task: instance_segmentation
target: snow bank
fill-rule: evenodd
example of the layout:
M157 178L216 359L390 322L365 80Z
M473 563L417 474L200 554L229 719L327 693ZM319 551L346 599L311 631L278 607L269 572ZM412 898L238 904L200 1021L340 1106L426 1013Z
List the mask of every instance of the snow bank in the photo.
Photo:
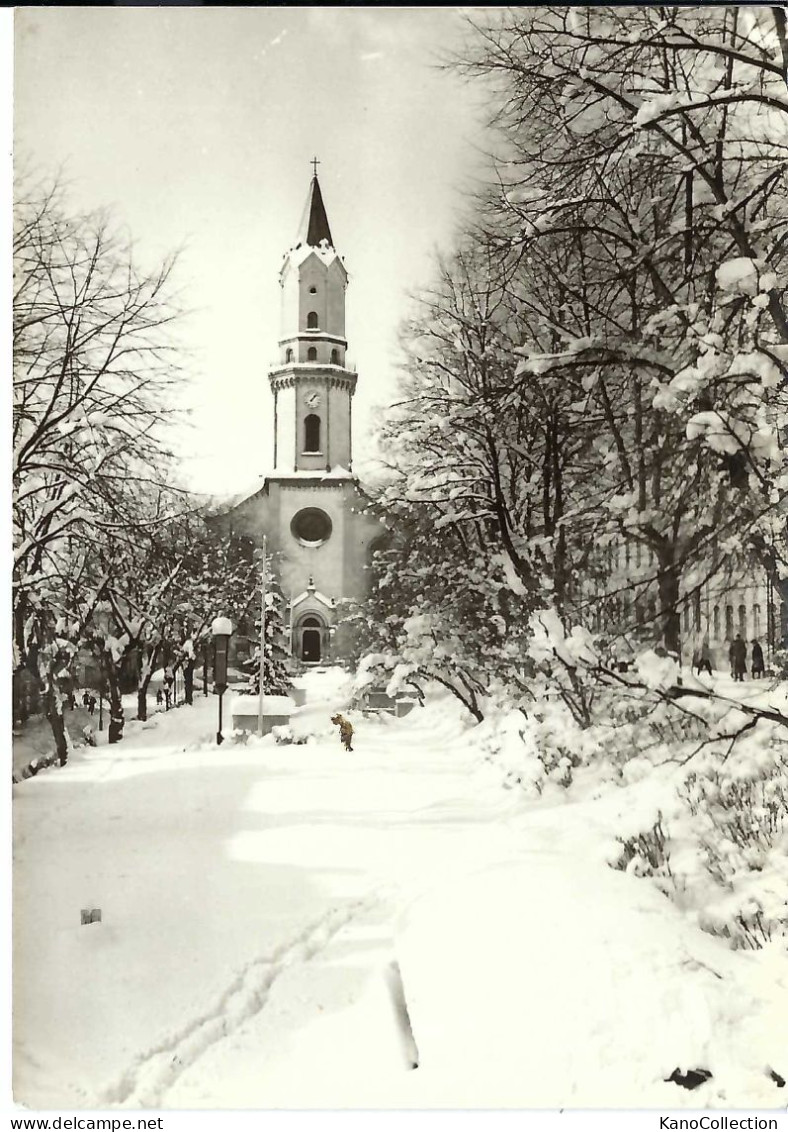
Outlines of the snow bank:
M702 936L656 891L621 873L601 873L581 859L548 853L490 869L431 894L413 906L400 929L397 952L422 1073L457 1106L608 1107L613 1097L620 1107L775 1107L782 1098L766 1067L788 1074L788 967L775 967L773 985L759 985L755 970L737 966L735 956L711 938ZM692 1093L666 1081L676 1068L710 1070L712 1078Z
M294 701L288 696L263 695L263 711L265 715L279 716L284 715L291 715L295 710L296 706ZM259 710L259 699L257 695L237 696L231 703L231 714L247 716L254 714Z

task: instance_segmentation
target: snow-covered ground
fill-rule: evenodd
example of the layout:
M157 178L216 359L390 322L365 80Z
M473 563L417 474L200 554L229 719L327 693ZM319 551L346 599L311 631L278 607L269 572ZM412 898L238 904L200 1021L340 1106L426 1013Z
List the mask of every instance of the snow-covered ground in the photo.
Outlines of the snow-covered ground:
M608 868L610 845L622 814L636 809L646 785L579 790L577 803L558 793L535 803L503 787L492 766L480 762L474 737L453 701L440 697L401 720L355 716L354 753L344 752L328 717L344 705L349 688L343 672L310 673L307 705L294 716L293 731L314 737L306 744L276 746L270 741L215 745L216 699L203 699L137 727L120 746L84 749L66 769L45 771L15 787L15 1096L30 1107L236 1108L617 1107L785 1107L785 1094L768 1071L788 1077L788 957L777 945L760 952L733 952L699 928L647 882ZM664 1081L674 1069L707 1068L713 1078L693 1092ZM102 922L81 926L79 909L101 907ZM649 806L661 783L648 780Z

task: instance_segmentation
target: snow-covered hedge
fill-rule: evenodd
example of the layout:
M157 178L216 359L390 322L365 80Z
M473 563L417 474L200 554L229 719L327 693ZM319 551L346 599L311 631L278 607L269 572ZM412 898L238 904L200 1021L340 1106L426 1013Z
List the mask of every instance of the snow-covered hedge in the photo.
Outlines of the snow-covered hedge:
M626 788L648 779L648 793L621 814L608 857L611 867L647 878L710 933L726 938L736 948L756 948L788 935L788 742L783 728L762 719L734 742L722 737L740 722L731 708L690 698L691 711L678 712L669 703L652 704L609 689L599 703L599 720L587 728L580 727L566 703L556 697L519 708L500 704L488 709L483 723L473 729L473 743L508 788L521 790L533 800L572 792L582 767L584 791L619 785ZM660 789L650 786L660 774Z
M733 746L717 743L691 759L681 777L671 812L658 814L655 822L619 840L619 850L611 862L614 867L652 878L659 888L686 910L695 914L702 928L729 940L735 948L757 948L788 934L788 744L775 726L763 721Z

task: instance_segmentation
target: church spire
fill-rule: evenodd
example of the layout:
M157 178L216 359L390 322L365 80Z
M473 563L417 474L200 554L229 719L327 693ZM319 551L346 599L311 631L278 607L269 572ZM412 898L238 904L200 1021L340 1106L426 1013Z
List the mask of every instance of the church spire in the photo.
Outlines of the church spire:
M329 246L333 248L333 242L324 204L317 176L317 169L318 161L314 158L313 163L314 171L305 208L299 228L295 246L305 245L318 247L324 239Z

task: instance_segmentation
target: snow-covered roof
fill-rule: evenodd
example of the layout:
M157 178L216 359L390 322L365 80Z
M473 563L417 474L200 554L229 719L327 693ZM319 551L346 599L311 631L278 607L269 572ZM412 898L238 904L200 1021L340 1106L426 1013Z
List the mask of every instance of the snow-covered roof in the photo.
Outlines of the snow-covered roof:
M321 469L301 469L294 471L279 471L275 469L264 476L260 475L244 490L221 497L214 497L211 504L211 512L215 515L225 514L267 489L268 482L273 479L279 482L286 480L306 480L353 481L363 491L355 474L341 465L337 465L328 471Z
M275 470L272 474L274 478L280 480L285 478L290 479L323 479L354 480L357 478L352 472L340 465L337 465L328 471L317 469L299 469L295 471L279 472Z
M293 599L291 603L293 607L299 604L308 597L313 597L320 603L329 608L334 608L334 600L318 591L311 589L303 592Z
M248 486L241 490L212 498L210 508L213 515L224 514L264 490L266 485L266 476L258 475L254 480L249 482Z

